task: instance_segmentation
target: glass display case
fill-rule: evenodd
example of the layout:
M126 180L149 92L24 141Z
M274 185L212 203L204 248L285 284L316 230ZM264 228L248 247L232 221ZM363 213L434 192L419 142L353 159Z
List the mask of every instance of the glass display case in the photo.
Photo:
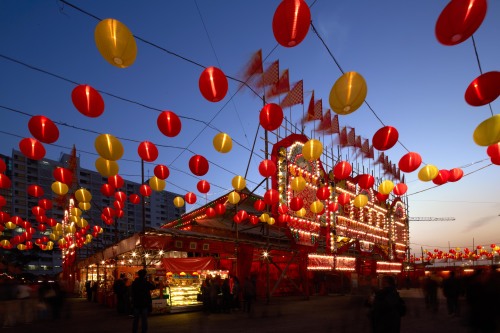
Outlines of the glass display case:
M177 307L196 306L202 304L197 299L199 292L200 294L201 280L198 275L180 275L174 274L169 276L167 281L168 285L167 291L169 294L168 301L169 299L169 305L173 308Z

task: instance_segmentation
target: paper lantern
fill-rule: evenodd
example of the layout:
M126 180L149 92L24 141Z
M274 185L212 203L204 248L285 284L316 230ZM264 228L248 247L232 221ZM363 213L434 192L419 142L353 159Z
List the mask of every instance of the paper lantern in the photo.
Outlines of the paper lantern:
M130 202L135 205L140 203L140 199L141 200L139 195L137 194L130 194L129 199Z
M47 223L48 226L52 227L56 226L58 222L57 221L56 219L52 218L48 218L46 223Z
M282 205L279 205L278 209L278 213L282 215L288 213L288 207L284 204L280 204Z
M270 177L274 175L275 174L277 169L275 164L274 161L266 159L266 160L261 161L259 165L259 173L264 177Z
M276 40L279 44L285 47L295 47L303 41L308 32L311 19L310 9L305 1L301 0L283 0L278 6L274 14L272 24L273 33Z
M116 175L119 173L119 167L117 162L105 159L101 157L100 157L96 160L95 164L96 170L104 177L108 177Z
M170 173L168 167L164 165L160 164L158 165L156 165L154 169L154 174L157 178L162 179L164 180L168 178Z
M75 198L80 202L90 202L92 198L92 196L90 192L86 189L85 188L81 188L76 191L75 192Z
M202 176L206 174L208 172L209 168L209 164L206 158L200 155L195 155L189 159L189 167L192 173L197 176Z
M5 206L7 202L6 201L5 197L1 195L0 196L0 208Z
M69 212L70 216L75 216L80 217L82 213L82 211L77 207L74 206L70 208Z
M340 193L337 198L338 203L343 206L349 204L350 202L350 195L347 193Z
M96 139L94 144L97 152L101 157L107 160L115 161L121 158L124 152L123 147L121 143L117 138L110 134L100 134Z
M10 188L12 183L11 182L10 178L7 175L0 173L0 188L7 189L5 188Z
M266 222L270 225L276 224L275 223L275 218L273 217L269 217L268 221Z
M10 221L9 221L5 223L5 228L9 229L10 230L14 229L18 226L16 224Z
M292 197L290 201L289 208L293 211L297 211L303 208L304 203L302 198L300 197Z
M113 208L109 207L105 207L102 211L102 213L105 217L109 218L113 218L115 215L115 210Z
M123 209L116 209L115 212L116 217L119 218L123 218L124 214L124 213Z
M330 202L328 205L328 210L332 212L336 212L338 210L339 206L340 205L336 202Z
M259 219L258 217L254 215L250 215L249 218L249 222L253 225L257 225L259 223Z
M448 181L451 182L455 182L459 180L463 177L463 170L460 168L454 168L450 170L449 169Z
M220 203L216 204L214 208L217 214L218 215L222 215L226 212L226 208L224 204Z
M320 200L328 200L331 194L329 186L321 186L323 187L319 187L316 192L316 197Z
M383 194L390 194L394 187L394 183L391 181L389 180L385 180L381 182L378 188L378 191Z
M45 210L39 206L33 206L31 209L33 215L37 216L41 216L45 215Z
M302 208L296 212L296 215L299 217L303 217L305 216L307 212L305 208Z
M58 195L65 195L68 191L69 189L67 185L61 182L57 181L56 181L52 183L51 187L52 191Z
M407 173L413 172L419 168L422 162L422 158L421 157L418 153L414 152L410 152L401 157L401 158L398 164L400 170Z
M114 189L118 189L124 186L124 181L122 177L120 175L116 174L116 175L108 177L107 182L108 180L108 184L112 186Z
M4 159L0 157L0 173L4 173L6 170L6 164L4 160L2 160Z
M228 197L228 201L232 204L234 205L238 203L240 200L240 196L237 192L233 191L234 192L229 193Z
M244 189L246 186L246 181L244 177L240 176L234 176L232 180L232 185L234 189L239 191L240 190Z
M474 141L477 145L482 146L489 146L496 143L500 142L500 114L496 114L479 124L474 131L473 136Z
M40 160L45 156L46 152L46 151L42 143L40 143L37 139L31 138L25 138L21 140L20 139L19 146L20 150L25 157L35 160Z
M160 179L155 176L152 176L149 180L149 185L152 190L159 192L164 190L166 186L166 184L165 180Z
M324 208L324 204L321 201L317 200L310 204L310 211L316 214L320 213Z
M208 207L205 211L206 217L208 218L212 218L216 216L216 212L214 208L210 207Z
M349 177L352 171L352 167L349 162L345 161L340 161L342 162L337 163L334 168L334 174L335 178L339 180L343 180Z
M386 201L388 199L389 195L390 194L383 194L379 192L376 192L375 195L378 201L382 203Z
M115 199L119 201L124 202L126 201L127 197L126 193L122 191L118 191L114 193L114 195Z
M294 178L293 178L290 185L293 191L299 192L305 189L306 185L306 181L302 176L298 176Z
M337 79L330 92L329 99L330 106L335 113L342 115L347 115L357 110L363 103L367 94L367 86L363 77L358 72L347 72Z
M304 144L302 148L302 154L304 158L308 161L312 161L316 160L320 158L323 151L323 147L322 143L318 140L314 139L310 139L312 140L309 140L305 143Z
M123 209L124 207L124 201L120 200L115 200L113 203L113 207L116 209Z
M244 210L239 210L236 215L237 219L239 222L240 223L241 223L248 219L248 213Z
M354 199L353 203L355 207L360 208L365 207L368 202L368 196L363 194L358 194Z
M450 46L458 44L472 36L482 23L485 17L487 9L487 0L452 0L448 4L441 13L436 23L435 32L437 40L444 45Z
M55 180L59 181L68 185L69 187L73 182L73 176L74 176L72 171L66 168L60 167L56 167L53 171L53 176Z
M146 161L147 162L151 162L155 161L158 157L159 153L157 148L156 145L151 142L147 141L144 141L139 144L138 149L138 154L142 160Z
M375 180L375 179L372 175L368 174L363 174L358 176L358 184L361 189L365 189L367 190L373 187Z
M418 175L418 177L420 180L425 182L433 180L438 174L439 170L436 166L429 164L420 169Z
M174 112L170 111L164 111L157 117L157 125L159 129L165 136L170 137L175 137L180 133L182 125L180 120L178 116Z
M449 171L444 169L440 170L439 169L437 176L433 179L432 180L433 183L437 185L441 185L445 184L448 180L449 176Z
M187 192L189 193L186 193L184 198L187 203L190 204L194 204L197 200L196 194L192 192Z
M279 201L279 193L277 190L273 189L270 189L266 191L263 198L265 203L270 206L278 203Z
M103 184L100 189L102 194L105 196L109 197L113 195L115 191L115 189L112 185L108 184Z
M85 116L93 118L98 117L104 112L104 101L102 97L99 92L92 87L88 85L79 85L73 89L71 96L73 104L78 111Z
M380 151L384 151L389 149L393 147L397 143L399 136L398 131L393 127L389 126L385 126L376 131L372 139L372 143L374 148Z
M259 211L263 211L266 207L266 205L264 201L260 199L259 199L255 201L253 206L255 210Z
M4 212L1 212L0 210L0 221L1 223L5 223L9 221L11 217L10 216L8 213Z
M500 165L500 157L491 157L491 159L490 159L492 164L499 165Z
M470 83L465 93L465 99L468 104L474 106L482 106L490 103L494 101L500 94L500 71L492 71L480 75L474 80Z
M47 226L45 224L41 223L39 223L37 227L37 229L41 232L45 232L47 230Z
M152 194L152 190L150 186L146 184L144 184L140 186L139 191L142 196L147 197L151 195Z
M94 35L96 45L101 55L106 61L114 66L121 68L126 68L133 64L136 58L137 52L137 46L133 35L126 25L115 19L108 18L99 22L95 28Z
M211 102L218 102L222 100L226 95L228 90L228 82L226 77L222 70L216 67L211 66L205 69L200 76L199 81L199 87L200 91L204 98Z
M265 213L262 213L259 218L260 221L264 223L268 223L266 222L268 221L270 217L269 218L269 214Z
M216 134L213 139L213 146L216 151L222 153L228 153L232 148L232 140L230 136L226 133L220 133Z
M403 195L407 192L408 186L404 183L399 183L395 185L393 189L393 193L397 196L399 196Z
M28 127L30 132L35 138L44 143L50 144L55 142L59 137L59 131L57 127L54 122L45 116L38 115L31 118L28 123Z
M36 198L40 197L44 195L44 191L42 187L38 185L30 185L27 190L28 194Z
M210 190L210 183L208 181L204 180L200 180L197 184L197 188L199 192L204 194L209 192Z
M78 205L79 208L84 211L87 211L91 209L91 205L90 202L79 202Z
M179 208L183 207L185 203L183 198L179 196L178 196L174 198L173 202L175 207Z
M491 158L500 158L500 141L499 143L495 143L491 145L488 146L487 151L487 155Z
M280 127L282 123L284 117L282 108L278 105L273 103L269 103L264 106L261 110L259 116L260 124L265 130L269 131L273 131Z

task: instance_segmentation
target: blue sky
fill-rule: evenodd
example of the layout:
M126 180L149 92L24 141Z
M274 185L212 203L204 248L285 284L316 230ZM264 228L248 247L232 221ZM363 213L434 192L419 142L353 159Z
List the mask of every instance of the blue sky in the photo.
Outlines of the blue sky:
M9 154L22 137L31 137L27 125L29 117L4 109L10 108L34 115L39 114L72 126L58 126L61 134L56 146L46 145L47 158L56 159L75 143L84 167L93 168L96 157L94 146L95 134L74 127L139 141L147 140L162 145L157 163L171 165L171 174L167 182L167 190L182 193L196 190L197 179L186 173L188 160L194 154L204 155L213 163L208 174L203 177L213 184L207 200L215 198L231 189L231 179L246 172L262 102L247 89L237 92L238 83L230 80L228 96L218 103L207 102L198 91L198 79L203 69L193 63L221 68L227 75L237 77L253 53L261 48L267 64L279 59L281 69L289 68L291 82L303 79L306 104L312 90L327 108L330 89L341 73L323 45L311 29L303 42L294 48L278 47L272 32L272 18L279 1L129 1L70 1L75 5L100 18L114 18L127 25L133 34L193 61L187 61L139 41L137 61L129 68L122 69L112 66L101 57L94 43L94 31L97 20L58 1L11 0L0 2L0 26L2 45L0 61L0 112L3 126L0 132L0 153ZM405 175L408 189L410 216L455 217L453 222L411 222L410 232L412 251L418 253L421 247L471 247L473 239L476 244L500 243L500 169L487 161L486 148L477 146L471 138L476 125L492 115L488 107L470 107L462 97L470 82L480 74L471 39L455 46L442 46L434 36L435 22L448 1L333 1L317 0L310 9L313 23L344 71L358 71L368 84L367 101L383 123L364 105L354 113L340 117L340 125L354 127L357 134L370 139L379 128L387 124L398 129L400 141L411 151L417 151L426 163L444 170L462 166L466 176L458 182L439 186L419 181L416 172ZM183 129L177 138L166 138L156 127L157 111L104 95L106 109L100 118L86 118L75 109L70 99L74 84L19 64L5 57L42 69L46 72L162 110L170 110L183 117ZM500 2L490 0L486 18L474 36L483 72L498 70L500 62ZM141 180L137 143L122 140L126 152L119 164L122 177L136 181ZM259 130L255 156L251 160L247 180L251 190L261 180L257 167L263 155L263 131ZM218 130L228 133L237 143L229 154L214 152L211 142ZM408 151L397 145L386 153L394 164ZM296 106L284 112L295 122L303 115L304 107ZM358 159L356 163L367 168L373 168L371 161ZM316 136L311 123L306 129L306 135ZM493 113L498 114L499 100L492 102ZM146 174L153 175L154 163L146 166ZM347 149L342 149L342 156L353 154ZM333 139L318 136L328 144Z

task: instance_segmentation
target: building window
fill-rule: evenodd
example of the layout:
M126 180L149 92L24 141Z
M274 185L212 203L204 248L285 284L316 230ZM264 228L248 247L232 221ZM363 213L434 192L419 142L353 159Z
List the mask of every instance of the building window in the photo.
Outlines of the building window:
M205 244L203 244L203 249L204 251L208 251L209 249L209 244L207 243Z
M183 242L179 240L176 240L175 243L175 247L178 248L182 248L183 244Z
M189 248L195 250L197 247L197 243L195 242L190 242Z

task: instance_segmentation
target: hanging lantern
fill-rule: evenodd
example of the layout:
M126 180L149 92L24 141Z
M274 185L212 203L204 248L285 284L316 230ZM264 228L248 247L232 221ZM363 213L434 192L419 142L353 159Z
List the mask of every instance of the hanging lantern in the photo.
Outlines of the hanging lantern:
M368 196L363 194L358 194L354 199L353 203L355 207L360 208L365 207L368 202Z
M189 159L189 167L192 173L197 176L202 176L206 174L208 172L209 168L209 164L206 158L200 155L195 155Z
M393 147L397 143L399 136L397 129L393 127L389 126L385 126L376 131L372 139L373 147L380 151L384 151L389 149Z
M422 158L421 157L418 153L414 152L410 152L406 154L400 159L400 160L398 164L400 170L407 173L413 172L419 168L422 162Z
M258 217L254 215L250 215L249 218L250 223L253 225L257 225L259 223L259 219Z
M363 189L367 190L373 187L375 180L373 176L368 174L363 174L358 177L358 185L359 185L361 189Z
M129 199L130 202L135 205L140 203L140 196L137 194L130 194Z
M320 213L324 208L324 204L321 201L317 200L310 204L310 211L316 214Z
M194 204L197 200L196 194L192 192L187 192L189 193L186 193L184 198L187 203L190 204Z
M156 145L151 142L147 141L144 141L139 144L138 149L138 154L142 160L146 161L147 162L151 162L155 161L158 157L159 153L157 148Z
M7 202L6 201L5 197L1 195L0 196L0 208L5 206Z
M438 174L439 170L436 166L429 164L419 170L418 175L418 177L420 180L425 182L433 180Z
M226 208L224 204L220 203L216 204L214 208L218 216L219 215L224 215L226 211Z
M27 190L28 194L36 198L40 197L44 195L44 191L42 187L38 185L30 185Z
M80 202L90 202L92 198L92 196L90 192L86 189L85 188L81 188L76 191L75 192L75 198Z
M183 198L179 196L178 196L174 198L173 202L175 207L179 208L183 207L185 203Z
M169 177L169 170L167 166L160 164L159 164L155 166L154 170L154 174L157 178L165 180L166 179Z
M235 190L239 191L245 188L246 186L246 181L244 177L240 176L234 176L232 180L232 185Z
M204 98L211 102L218 102L222 100L226 95L228 90L228 82L226 77L222 70L216 67L211 66L205 69L200 76L199 81L199 89Z
M398 196L402 196L403 195L407 192L408 186L404 183L399 183L394 186L393 191L394 195Z
M213 139L213 146L217 152L224 153L228 153L232 148L232 140L230 136L226 133L220 133L216 134Z
M269 219L269 214L265 213L264 213L259 216L259 220L264 223L268 223L267 222Z
M105 207L102 211L102 213L105 217L109 218L113 218L115 215L115 210L113 208L109 207Z
M432 180L433 183L437 185L442 185L448 182L449 175L449 171L444 169L440 170L439 169L437 176L433 179Z
M291 182L291 187L293 191L299 192L305 189L306 185L306 180L301 176L296 176Z
M180 133L182 125L180 119L174 112L170 111L163 111L157 119L157 125L159 129L165 136L170 137L175 137Z
M288 207L284 204L280 204L282 205L279 205L278 209L278 213L282 215L287 214L288 212Z
M100 157L96 160L95 164L96 170L104 177L108 177L116 175L119 173L119 167L117 162L105 159L101 157Z
M390 194L394 187L394 183L392 181L388 180L385 180L381 182L379 186L378 191L383 194Z
M334 168L334 174L335 178L339 180L343 180L349 177L352 171L352 167L349 162L345 161L340 161L342 162L337 163Z
M4 159L0 157L0 173L4 173L6 170L6 164L4 160L2 160Z
M269 217L268 221L266 222L270 225L276 224L275 223L275 218L273 217Z
M0 223L5 223L9 221L11 217L10 216L8 213L4 212L1 212L0 210Z
M452 0L448 4L441 13L436 23L435 32L437 40L444 45L451 46L461 43L473 35L482 23L485 17L487 9L487 0Z
M93 118L98 117L104 112L104 101L102 97L99 92L92 87L88 85L79 85L73 89L71 96L73 104L78 111L85 116Z
M329 99L330 106L334 112L340 115L347 115L357 110L363 103L367 94L367 86L363 77L358 72L347 72L337 79L330 92Z
M278 6L274 14L272 23L273 33L276 40L279 44L285 47L295 47L303 41L308 32L311 19L310 9L304 0L283 0Z
M240 200L240 196L237 192L233 191L234 192L229 193L228 197L228 201L232 204L234 205L238 203Z
M471 82L468 87L465 93L465 99L468 104L472 106L482 106L490 103L494 101L500 94L500 71L493 71L482 74Z
M126 201L127 197L126 193L122 191L118 191L114 193L114 198L119 201L124 202Z
M304 144L302 148L302 154L304 158L308 161L312 161L316 160L320 158L323 151L323 147L322 143L318 140L314 139L310 139L312 140L309 140L305 143Z
M273 131L280 127L282 123L284 117L282 108L278 105L273 103L269 103L264 106L260 112L259 116L260 124L265 130L269 131Z
M320 200L328 200L331 194L329 186L322 186L321 188L320 186L316 192L316 197Z
M449 169L448 181L451 182L455 182L459 180L463 177L463 170L460 168L454 168L450 170Z
M57 181L56 181L52 183L51 187L52 191L58 195L65 195L68 191L69 189L67 185L61 182Z
M488 146L487 151L487 155L491 158L500 158L500 142L499 142Z
M302 198L300 197L293 197L290 201L290 209L293 211L298 211L302 208L303 208L304 203Z
M259 165L259 173L264 177L270 177L276 173L277 167L276 169L276 164L271 160L267 159L262 161L261 161Z
M104 159L112 161L116 161L121 158L124 152L123 147L121 143L117 138L110 134L100 134L96 139L94 144L97 152Z
M331 212L336 212L338 210L339 206L340 205L336 202L330 202L328 205L328 210Z
M147 197L151 195L152 194L152 190L150 186L146 184L142 184L144 185L141 185L139 191L142 196Z
M0 188L6 189L11 187L11 181L9 177L7 175L0 173Z
M95 29L94 36L96 45L100 53L104 59L114 66L121 68L126 68L133 64L136 58L137 52L137 46L133 35L126 25L115 19L107 18L98 23Z
M150 186L152 190L159 192L164 190L166 186L166 182L164 180L160 179L155 176L154 176L149 179L149 186Z
M255 201L253 207L254 205L254 209L258 211L263 211L265 209L266 205L264 201L260 199L259 199Z
M44 216L45 214L45 210L39 206L33 206L31 210L33 215L38 216Z
M248 219L248 213L244 210L239 210L236 215L238 221L241 223Z
M307 212L305 208L302 208L296 212L296 215L299 217L303 217L305 216Z
M78 207L73 206L74 207L70 208L70 211L69 212L70 216L74 216L79 217L81 216L82 212Z
M9 229L10 230L15 229L17 227L16 224L10 221L9 221L5 223L5 228Z
M113 195L115 191L115 189L112 185L108 184L103 184L100 189L102 194L105 196L109 197Z
M54 122L45 116L38 115L31 118L28 123L28 127L30 132L35 138L44 143L50 144L56 142L59 137L59 131L57 127Z
M25 157L35 160L40 160L45 156L46 152L46 151L42 143L40 143L37 139L31 138L25 138L21 140L20 139L19 146L20 150Z
M108 180L108 184L112 186L114 189L118 189L124 186L124 181L122 177L120 175L116 174L116 175L108 177L107 182Z
M375 191L375 195L378 201L382 203L386 201L388 199L389 195L390 194L383 194L379 192Z
M210 183L208 181L204 180L200 180L197 184L197 188L200 193L204 194L209 192L210 190Z
M206 217L208 218L212 218L216 216L216 212L214 208L210 207L208 207L205 211Z
M53 171L53 176L55 180L59 181L68 185L69 187L73 182L73 172L66 168L60 167L56 167Z
M79 208L84 211L87 211L91 209L91 205L90 202L79 202L78 205Z
M263 198L265 203L270 206L278 203L279 201L279 193L277 190L273 189L270 189L266 191Z
M500 114L496 114L479 124L474 131L473 136L474 141L477 145L482 146L488 146L500 142Z
M344 206L350 203L350 195L347 193L340 193L337 198L338 203L343 206Z

